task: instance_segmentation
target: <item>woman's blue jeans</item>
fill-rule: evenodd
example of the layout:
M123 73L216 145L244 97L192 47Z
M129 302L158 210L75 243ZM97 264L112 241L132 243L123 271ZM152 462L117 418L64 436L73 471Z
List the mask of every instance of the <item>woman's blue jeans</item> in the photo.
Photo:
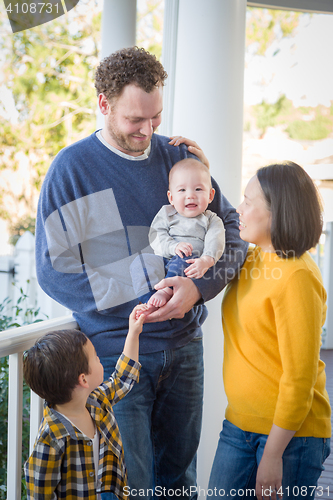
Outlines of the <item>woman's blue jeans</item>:
M203 395L203 355L202 338L195 338L185 346L172 350L140 355L139 360L142 366L139 381L125 397L113 407L120 430L124 448L126 466L128 471L129 494L132 490L132 498L154 498L153 491L156 487L156 498L172 498L177 493L191 487L193 492L196 485L196 454L201 430ZM113 372L118 356L107 358L100 358L104 367L105 375ZM196 498L194 493L190 497L185 494L178 498ZM102 495L103 500L109 497Z
M262 457L268 435L247 432L243 431L228 421L224 420L212 469L208 487L213 493L210 498L232 497L234 499L255 498L255 484L258 465ZM323 463L330 453L330 439L307 437L293 437L287 447L283 455L283 477L282 486L283 498L295 498L300 499L313 498L316 491L317 482L324 467ZM325 497L325 491L320 495Z

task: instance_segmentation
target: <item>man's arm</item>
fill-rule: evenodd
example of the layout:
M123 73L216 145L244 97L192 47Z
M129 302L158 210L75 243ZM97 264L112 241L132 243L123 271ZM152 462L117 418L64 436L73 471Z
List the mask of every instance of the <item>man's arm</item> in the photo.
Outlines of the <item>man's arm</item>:
M242 240L239 235L239 217L235 209L221 192L219 187L214 179L211 180L216 193L213 201L208 208L223 220L225 231L225 248L221 257L216 263L214 267L210 268L204 276L199 280L195 280L194 282L200 291L203 301L205 302L213 298L238 274L239 270L243 263L247 254L248 244Z

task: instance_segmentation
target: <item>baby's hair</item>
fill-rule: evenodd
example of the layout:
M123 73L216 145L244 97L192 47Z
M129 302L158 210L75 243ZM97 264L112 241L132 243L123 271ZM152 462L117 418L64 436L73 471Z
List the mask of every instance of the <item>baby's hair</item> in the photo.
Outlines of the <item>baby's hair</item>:
M81 373L89 374L89 364L87 356L84 349L88 339L84 333L75 329L68 329L49 332L35 343L24 355L23 364L23 372L25 380L31 389L43 399L47 401L50 406L67 403L72 399L72 392L78 383L78 378Z
M209 170L200 160L197 160L193 158L186 158L174 164L169 173L169 189L171 184L172 178L175 172L181 170L191 170L194 168L200 170L206 174L207 174L207 179L209 179L210 187L211 185L211 178Z

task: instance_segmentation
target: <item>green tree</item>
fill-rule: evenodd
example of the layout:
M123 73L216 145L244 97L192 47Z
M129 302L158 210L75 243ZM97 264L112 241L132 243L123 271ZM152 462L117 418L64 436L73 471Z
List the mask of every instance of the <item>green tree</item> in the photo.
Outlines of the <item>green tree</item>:
M6 183L2 182L0 189L0 217L11 221L13 226L19 225L22 217L30 220L35 217L36 199L44 176L53 158L59 150L93 131L95 124L96 101L93 83L93 74L98 61L100 38L100 2L85 0L83 4L71 11L67 15L32 29L12 34L4 11L0 12L0 24L2 35L0 39L0 51L2 55L2 85L12 93L18 115L17 120L11 122L6 118L0 117L0 167L2 179L6 179ZM22 169L25 177L20 190L14 189L15 179L19 180Z
M147 0L138 3L137 26L137 45L143 47L147 50L155 55L159 59L161 59L162 53L163 20L164 8L164 0Z
M321 140L327 138L331 134L333 127L333 121L328 117L320 115L320 107L317 107L316 111L316 115L314 119L310 121L305 121L301 119L295 120L291 122L286 130L290 137L295 140Z
M299 24L300 18L303 14L298 12L251 7L247 7L246 30L246 43L247 49L251 44L255 54L264 56L269 47L274 43L281 41L282 39L293 35Z
M273 104L268 103L264 100L259 104L254 106L254 111L257 121L257 126L261 131L262 135L264 135L268 127L273 127L278 124L278 120L282 113L286 113L290 112L292 107L292 103L287 99L285 95L283 95Z

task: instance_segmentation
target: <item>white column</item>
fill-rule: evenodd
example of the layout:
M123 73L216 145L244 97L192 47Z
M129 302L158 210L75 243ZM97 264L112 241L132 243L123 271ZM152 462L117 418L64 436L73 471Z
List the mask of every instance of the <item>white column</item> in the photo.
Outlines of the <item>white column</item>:
M326 336L324 346L327 349L333 349L333 262L332 256L333 254L333 222L326 222L326 231L324 253L324 268L323 273L324 285L327 292L327 309L326 322L324 326L326 330Z
M102 20L102 41L101 58L105 57L117 50L135 45L136 37L136 0L105 0L103 5Z
M245 46L245 30L246 0L209 0L205 3L200 0L182 0L179 5L177 56L173 132L188 136L197 141L204 150L210 160L212 173L231 202L237 204L240 198L243 117L243 93Z
M176 73L177 47L178 22L179 0L165 0L163 34L162 63L168 74L168 77L163 92L163 109L162 122L159 128L159 133L168 136L172 135L174 110L174 100Z
M102 44L100 58L101 60L117 50L128 47L134 46L136 42L136 0L104 0L102 16ZM104 118L98 109L97 116L97 128L103 127L104 123Z
M183 0L179 3L177 55L173 128L172 133L183 135L195 140L202 147L210 161L212 174L231 203L236 205L240 202L241 186L242 136L243 126L243 85L244 77L246 0ZM220 310L222 294L208 303L209 316L204 325L205 373L204 416L201 441L198 453L198 485L202 488L206 488L226 405L222 382L222 361L223 339Z

